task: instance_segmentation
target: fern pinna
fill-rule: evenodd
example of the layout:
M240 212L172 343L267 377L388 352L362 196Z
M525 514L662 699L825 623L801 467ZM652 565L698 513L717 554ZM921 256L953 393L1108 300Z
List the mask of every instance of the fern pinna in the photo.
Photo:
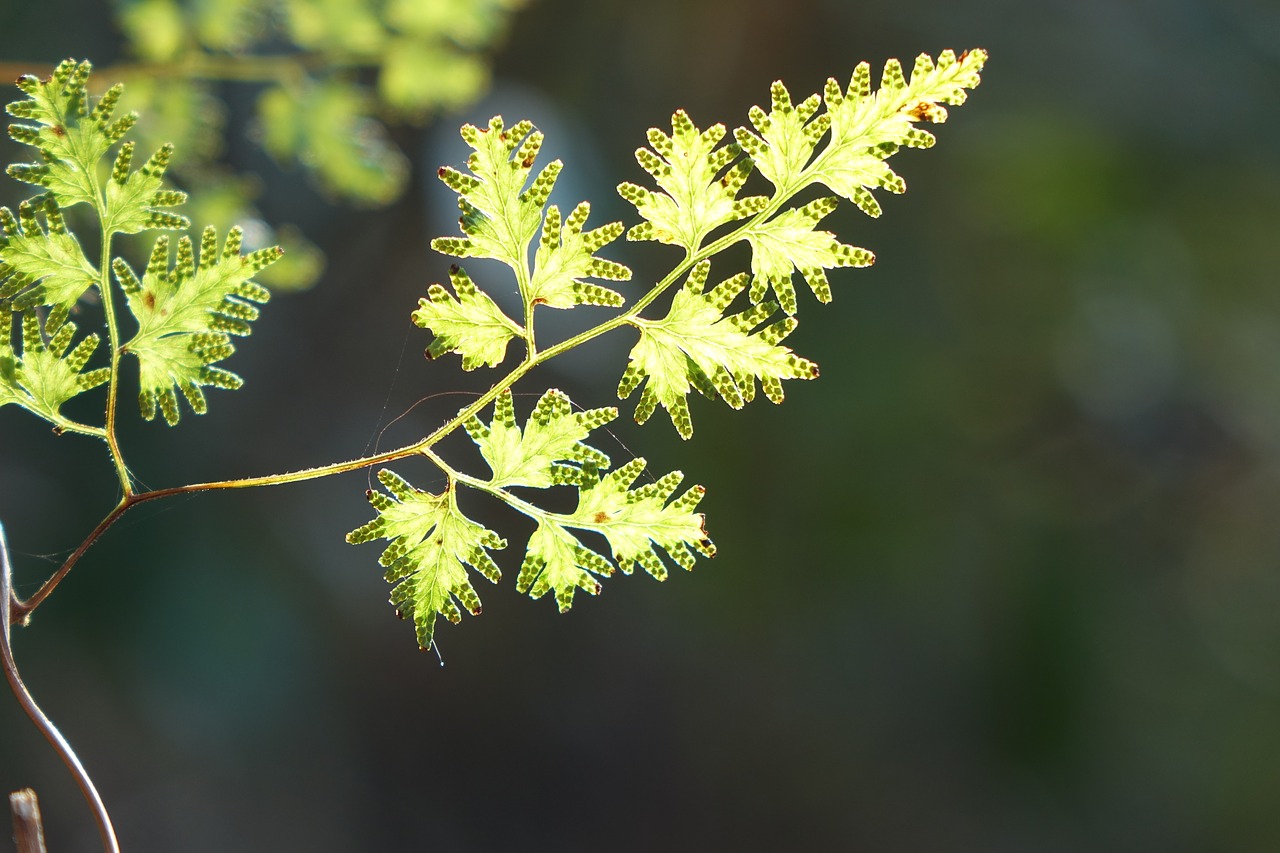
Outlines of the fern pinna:
M683 439L694 435L691 390L740 409L758 393L780 403L786 380L817 378L819 367L787 346L801 302L796 280L822 304L834 296L827 270L871 265L875 256L819 227L843 197L873 217L882 213L874 191L903 192L906 184L886 162L902 147L929 148L936 138L921 125L941 123L979 82L985 51L918 56L909 78L895 59L886 63L875 90L869 64L859 64L845 87L830 79L823 92L796 102L781 81L772 84L769 110L753 106L747 127L699 126L682 109L673 113L670 131L653 128L635 157L650 180L621 183L617 192L635 207L640 222L589 225L591 206L585 200L566 213L548 201L563 163L537 164L544 136L528 121L462 127L462 137L472 150L464 170L442 167L438 177L458 195L461 234L432 241L435 250L459 258L490 258L507 266L521 295L521 315L510 316L459 266L451 267L448 284L433 284L412 314L413 323L430 332L429 357L458 353L464 370L500 367L516 342L521 359L481 396L428 436L394 451L292 473L137 492L116 436L117 396L122 374L136 365L141 415L176 425L184 407L200 415L207 411L206 389L238 388L242 380L223 366L270 294L252 278L281 255L275 246L244 251L241 232L155 237L142 273L114 254L115 238L151 231L185 231L191 223L173 211L186 197L163 180L174 149L163 145L135 169L135 144L125 139L138 117L114 115L121 86L90 95L88 62L64 61L47 81L25 76L17 83L27 97L9 105L12 138L35 149L37 160L9 166L9 175L41 190L14 211L0 208L0 308L9 315L9 334L0 339L0 407L13 403L67 431L106 441L120 480L122 501L36 596L11 608L24 621L110 523L137 503L178 493L282 484L417 457L429 458L447 477L442 493L421 490L387 468L377 474L383 489L369 491L376 518L346 536L352 544L387 539L381 558L398 612L413 621L420 646L431 646L438 615L453 621L481 609L473 575L497 582L506 539L462 514L456 496L463 487L488 494L533 519L537 526L522 547L516 587L536 598L549 593L565 611L578 591L596 595L602 578L639 567L658 580L715 552L698 509L702 486L683 487L679 471L638 486L644 460L613 461L589 443L592 433L619 415L613 407L581 409L558 390L547 391L528 413L517 413L510 388L542 363L608 331L628 327L638 336L626 365L618 367L617 397L636 400L632 416L643 424L660 406ZM669 271L646 288L634 288L631 269L608 257L608 246L623 236L671 245L680 255ZM618 309L607 319L573 337L549 343L537 337L538 310L569 310L580 304ZM461 427L473 438L489 470L467 474L438 455L436 443ZM79 204L89 208L99 228L100 258L90 261L62 213ZM61 412L68 399L106 386L103 421L76 423ZM82 335L69 317L90 290L97 294L105 317L105 359L101 333ZM572 512L542 509L538 492L566 488L577 497ZM723 269L716 256L740 242L750 247L749 269ZM795 198L813 187L833 193L799 205Z

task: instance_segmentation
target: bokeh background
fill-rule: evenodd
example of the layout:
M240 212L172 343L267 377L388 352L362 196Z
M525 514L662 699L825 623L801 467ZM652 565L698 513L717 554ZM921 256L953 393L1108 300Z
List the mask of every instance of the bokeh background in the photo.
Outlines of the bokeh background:
M369 517L365 473L255 492L214 494L140 507L99 543L15 643L28 683L95 773L128 851L611 851L694 850L1267 851L1280 849L1280 117L1280 8L1268 0L857 3L846 0L583 2L532 0L493 49L493 89L485 102L392 130L410 165L408 190L391 206L363 211L334 201L246 140L254 88L227 85L226 161L260 180L263 219L294 222L328 257L318 285L274 300L231 364L249 383L174 430L128 418L122 441L139 476L151 487L308 467L412 440L460 406L481 379L421 357L428 335L407 323L417 299L449 266L427 240L454 231L452 196L434 181L439 163L460 163L459 121L528 116L548 133L548 153L567 160L559 198L594 201L593 221L634 217L612 186L642 176L630 153L680 105L700 123L739 124L779 77L801 98L862 60L982 46L992 54L983 85L939 132L939 146L895 160L910 189L873 222L848 205L827 221L844 239L877 251L873 269L833 273L834 305L803 299L793 347L823 366L818 383L790 383L784 406L694 403L695 439L681 443L660 414L643 430L622 419L602 444L617 458L644 454L657 472L678 468L710 488L704 506L721 555L660 585L645 577L618 578L564 616L514 593L517 547L500 555L508 581L482 589L484 616L439 629L443 668L391 614L373 546L347 547L341 537ZM8 408L0 412L0 508L26 594L113 504L116 487L103 450ZM0 61L41 63L88 55L102 68L126 59L114 6L70 0L6 1L0 11ZM66 774L11 700L0 702L0 789L37 788L53 852L97 850L95 833ZM557 384L586 405L608 405L631 338L624 335L540 372L521 392ZM666 271L672 254L621 243L608 253L651 281ZM473 511L517 538L523 521L477 501ZM508 282L476 264L472 274L501 290ZM24 191L10 180L0 198L12 205ZM424 486L434 473L402 468Z

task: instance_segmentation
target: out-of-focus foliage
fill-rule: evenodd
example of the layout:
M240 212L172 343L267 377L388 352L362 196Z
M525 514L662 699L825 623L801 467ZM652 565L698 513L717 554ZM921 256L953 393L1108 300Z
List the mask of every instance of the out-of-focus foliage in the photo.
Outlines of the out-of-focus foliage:
M205 197L214 188L222 203L200 211L219 230L248 219L263 223L254 207L255 183L231 175L219 162L228 126L225 97L238 97L229 86L244 83L256 102L252 133L281 164L304 168L324 194L359 207L391 203L404 189L408 174L405 156L389 138L387 123L419 123L437 112L467 105L484 93L490 83L487 52L501 37L522 0L121 0L116 15L134 62L116 70L130 84L124 106L149 118L139 138L144 148L172 141L183 157L175 176L196 196ZM263 281L276 288L306 287L320 273L322 254L293 228L274 235L263 225L262 243L276 240L286 247L288 260L264 272Z

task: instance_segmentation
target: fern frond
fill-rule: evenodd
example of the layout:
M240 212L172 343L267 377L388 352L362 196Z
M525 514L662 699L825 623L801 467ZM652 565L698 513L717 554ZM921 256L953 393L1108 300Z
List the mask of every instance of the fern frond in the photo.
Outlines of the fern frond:
M181 391L196 414L202 414L208 409L202 386L237 388L243 384L239 376L215 365L235 352L230 337L248 335L259 312L252 303L265 303L270 293L250 278L280 257L280 247L263 248L245 256L240 253L242 233L238 228L231 229L220 251L212 226L203 231L198 259L188 236L178 240L176 263L171 267L168 236L157 239L146 270L141 280L124 261L117 259L112 266L140 328L121 350L137 357L140 369L140 408L144 419L153 419L158 406L169 426L177 423L180 415L176 390Z
M837 207L837 199L829 197L812 202L800 208L788 210L769 220L747 226L742 234L752 247L752 272L754 277L750 294L751 302L762 302L771 286L782 309L790 316L797 312L796 294L792 282L793 271L799 270L817 299L823 303L831 302L832 294L824 269L836 267L865 267L874 263L874 254L867 250L839 242L831 232L815 230L814 226Z
M99 337L95 333L86 336L72 346L77 329L74 323L66 321L66 309L54 308L42 325L34 312L21 314L21 348L15 350L12 344L12 333L7 324L0 341L0 407L12 402L46 419L58 423L61 405L79 394L105 383L109 377L110 369L102 368L84 372L85 367L98 345ZM20 315L13 315L12 322L16 323Z
M113 86L92 106L86 87L92 67L90 63L66 60L59 64L49 79L43 81L31 75L20 76L16 84L29 98L7 104L9 115L35 124L11 124L8 132L15 141L37 148L41 162L10 166L9 174L16 179L47 188L63 207L94 202L96 197L96 176L93 171L97 163L138 119L133 112L114 119L114 111L124 87L120 85Z
M514 486L545 488L555 484L577 481L578 465L602 468L609 464L608 456L583 442L591 431L617 418L618 410L614 407L575 411L569 397L555 388L545 393L534 407L522 430L517 424L510 390L503 391L495 401L493 421L487 426L474 416L464 424L491 469L490 485L495 488Z
M185 230L191 226L188 218L163 209L184 204L187 199L186 193L165 188L163 179L174 149L172 144L164 144L138 170L130 171L134 148L134 142L126 142L121 146L105 189L105 213L104 226L108 232L131 234L150 229L167 230Z
M971 50L958 57L950 50L940 53L936 65L926 53L917 57L909 83L904 76L901 64L894 58L885 63L880 89L872 93L870 66L865 62L858 65L844 91L834 79L827 80L824 96L830 118L830 142L811 169L812 179L857 204L872 216L878 215L879 205L869 198L870 189L881 188L894 193L905 192L905 183L883 162L902 147L932 147L934 135L916 126L918 122L941 123L948 117L944 104L960 105L967 97L966 90L977 87L987 55L983 50Z
M16 308L23 309L46 305L72 307L97 280L98 273L85 256L75 235L67 230L58 205L51 194L20 203L17 219L8 208L0 208L0 297L11 300ZM37 214L42 214L46 224L40 225Z
M467 274L455 264L449 269L454 295L441 285L435 284L428 289L428 297L419 300L419 307L411 316L415 324L432 332L434 337L426 352L427 356L434 359L448 352L456 352L462 355L462 368L468 372L484 364L494 368L505 359L508 342L514 337L522 337L525 333L523 328L507 317L488 295L478 290Z
M446 255L498 259L512 270L524 301L525 326L510 320L456 265L451 272L454 294L435 284L413 317L435 334L427 354L460 353L465 369L502 363L511 337L526 341L527 357L483 399L493 400L492 420L481 421L482 404L469 406L436 437L463 423L491 470L486 480L455 471L425 443L419 446L449 477L448 495L426 495L399 481L397 497L429 507L410 541L423 544L427 578L419 597L430 616L454 606L449 595L473 597L462 563L489 558L482 547L477 555L433 533L456 513L451 490L461 484L492 495L535 521L517 579L517 589L537 598L552 592L561 611L569 609L578 590L597 595L601 578L639 566L661 580L672 563L689 570L698 554L715 554L696 507L705 491L698 485L671 499L683 476L676 471L646 486L631 488L646 464L638 458L607 474L608 458L587 443L591 432L616 417L616 408L576 411L560 391L546 391L522 426L517 423L510 386L537 365L620 325L631 325L641 333L616 391L622 400L642 388L633 416L644 424L661 405L683 439L694 433L688 400L691 389L740 409L761 390L773 403L782 402L784 380L817 378L818 366L781 344L797 326L794 275L799 272L820 303L832 299L826 269L871 265L875 256L818 227L839 204L836 196L795 204L796 194L816 184L825 185L875 217L881 213L872 188L902 191L905 185L883 162L902 146L927 147L933 139L915 123L945 119L944 103L958 103L977 82L985 53L975 51L959 58L946 51L936 64L921 56L909 84L895 61L887 64L880 92L872 94L868 68L860 65L846 93L830 82L825 92L796 103L780 81L771 88L771 111L750 110L751 131L740 127L727 145L723 124L700 131L682 110L673 114L671 135L653 128L635 157L657 184L656 191L626 182L618 190L644 218L626 236L681 246L687 256L628 310L575 336L540 350L532 328L536 304L565 308L591 303L622 307L622 295L585 279L625 280L631 271L594 255L623 232L618 222L587 232L588 205L580 204L562 221L560 207L546 203L562 167L558 160L534 172L543 137L528 121L509 128L496 116L486 128L464 125L461 134L472 150L465 171L445 166L438 177L459 196L461 237L436 238L431 246ZM741 241L751 249L751 269L709 287L710 257ZM571 512L549 512L514 492L574 486L577 504ZM687 278L659 320L640 315L687 270ZM775 186L773 196L738 197L753 167ZM384 531L376 521L352 535L361 541ZM726 313L749 285L749 307ZM587 543L594 534L609 544L608 556ZM373 499L381 511L394 503L380 495ZM532 264L528 247L542 229Z
M752 159L758 172L781 190L786 191L802 183L803 168L809 163L817 144L830 126L830 116L825 113L815 116L822 102L816 93L797 105L793 103L790 93L781 81L775 81L771 88L772 110L767 114L758 106L753 106L749 112L749 119L759 135L741 127L735 130L734 135L740 146Z
M527 119L507 128L500 116L494 116L484 129L469 124L462 126L461 137L473 151L467 160L468 175L447 166L439 168L438 177L459 196L461 238L436 238L431 246L442 253L459 257L493 258L504 263L521 276L525 275L528 246L542 224L543 208L563 165L558 159L547 164L530 183L530 176L544 136Z
M672 132L670 136L656 128L649 129L648 138L652 149L642 147L636 150L636 160L653 178L661 191L656 193L630 182L618 185L619 194L634 205L645 221L627 231L629 240L651 240L680 246L690 251L696 250L708 234L721 225L753 215L764 208L767 199L758 196L738 199L738 195L752 168L752 159L743 157L739 145L732 143L717 147L727 132L723 124L715 124L702 132L682 109L672 115Z
M481 612L481 602L465 570L472 567L494 583L502 576L488 551L505 548L507 543L490 530L464 516L459 509L453 484L439 495L416 489L394 472L383 469L377 476L389 495L371 489L366 495L378 514L375 519L346 535L348 543L359 544L381 538L389 541L378 562L387 569L386 580L393 585L390 600L401 617L413 620L420 648L431 646L438 613L454 623L461 621L460 605L475 616Z
M461 237L436 238L431 247L452 256L491 258L505 263L516 275L527 310L538 304L563 309L582 304L621 306L624 300L617 292L588 280L629 281L632 272L622 264L595 256L597 251L623 234L624 226L617 221L592 230L583 230L591 207L583 201L563 221L559 207L546 204L563 164L558 160L550 162L529 182L544 136L527 120L507 129L501 116L494 116L485 129L465 124L461 136L473 150L466 163L470 176L448 166L439 169L439 178L459 196ZM541 226L541 235L531 273L528 269L528 247Z
M687 401L688 392L694 387L708 397L719 396L735 410L754 398L757 379L769 399L776 403L783 399L782 379L816 379L819 367L779 344L796 326L797 321L790 317L762 327L778 306L764 302L741 313L726 316L723 312L747 284L747 274L740 274L703 293L711 264L705 260L692 269L684 287L676 293L666 317L658 320L635 319L631 321L642 333L639 341L631 351L629 364L618 386L618 397L625 400L640 384L645 383L635 411L635 421L645 423L659 404L667 410L681 438L689 439L694 431Z
M590 210L588 202L581 202L562 224L558 207L552 204L546 208L539 247L535 255L534 270L528 289L530 303L547 305L556 308L571 308L580 304L601 305L619 307L624 303L623 297L614 290L584 280L589 277L613 281L625 281L631 278L631 270L622 264L595 257L595 251L623 235L624 227L620 221L589 231L582 230Z
M617 566L629 575L637 564L658 580L666 580L667 568L659 553L665 552L681 569L692 570L697 552L711 558L716 551L705 530L705 517L693 511L706 491L700 486L693 486L672 502L668 500L684 476L674 471L655 482L635 489L629 488L647 464L639 457L603 477L591 466L584 468L580 482L577 507L570 513L544 513L538 518L539 526L531 536L517 582L517 590L536 598L553 591L561 613L571 608L575 589L598 595L601 586L596 578L611 575L616 567L605 557L584 545L571 530L593 531L606 538Z

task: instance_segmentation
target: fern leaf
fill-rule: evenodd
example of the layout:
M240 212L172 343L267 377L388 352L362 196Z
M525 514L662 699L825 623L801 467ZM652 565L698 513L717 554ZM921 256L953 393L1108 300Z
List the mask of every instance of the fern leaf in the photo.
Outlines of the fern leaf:
M596 578L610 576L615 570L614 565L604 556L582 544L570 530L550 516L539 519L539 525L528 540L526 553L517 580L517 590L537 600L548 592L553 592L560 613L571 609L575 590L581 589L591 595L598 595L602 587Z
M7 111L16 118L35 123L10 125L9 134L15 141L38 148L41 162L10 166L8 174L19 180L45 187L56 196L60 205L66 207L83 202L93 204L96 198L96 164L133 125L138 116L131 113L117 119L113 118L115 106L124 88L118 85L110 89L91 108L86 86L92 67L90 63L67 60L59 64L49 79L42 81L31 75L20 76L16 84L29 98L7 104Z
M492 472L489 482L494 487L522 486L545 488L554 484L576 481L579 469L565 463L603 468L609 464L608 456L583 443L591 431L616 418L619 411L613 407L574 412L570 399L561 391L552 388L539 399L522 429L516 423L511 391L503 391L495 401L493 421L487 426L474 416L465 423L466 429L480 449Z
M593 473L585 471L577 508L568 516L570 525L583 529L594 529L605 537L620 568L629 575L637 564L658 580L665 580L667 573L658 551L667 553L682 569L692 570L696 554L712 558L716 548L706 534L704 514L692 512L706 493L701 485L692 486L672 502L670 498L684 477L680 472L671 472L653 483L635 489L629 488L645 468L644 458L637 458L593 482Z
M794 104L788 91L781 81L775 81L771 88L772 110L767 115L759 106L753 106L749 113L749 118L759 135L744 128L735 129L735 139L754 162L756 170L784 193L802 184L801 176L812 157L816 146L830 125L830 116L825 113L814 117L822 102L816 93L798 105Z
M659 320L633 319L641 333L640 340L631 351L629 364L618 387L618 397L625 400L641 383L645 385L635 411L635 421L645 423L659 404L667 410L681 438L689 439L694 432L686 397L694 386L708 397L719 396L735 410L754 398L757 379L769 399L776 403L783 399L782 379L816 379L819 367L779 344L797 325L791 316L758 329L778 307L767 301L736 315L723 316L723 311L747 285L745 273L726 280L708 292L702 292L711 266L706 260L693 268L684 287L675 294L667 316Z
M0 208L0 298L12 299L15 307L22 309L45 305L73 306L90 286L96 283L99 273L87 260L75 236L67 230L58 206L51 195L20 203L17 219L8 208ZM42 213L45 220L44 228L38 223L37 213Z
M705 531L703 514L692 512L706 490L695 485L674 501L667 501L684 476L676 471L651 484L635 489L628 488L644 469L645 461L640 457L601 478L590 466L583 471L577 508L569 514L545 513L539 517L539 525L530 538L516 588L536 599L552 591L561 613L571 608L576 589L595 595L601 590L597 578L611 575L616 568L610 560L582 543L571 529L593 531L605 537L620 568L629 575L637 563L658 580L667 578L667 569L658 552L666 552L680 567L692 570L695 552L710 557L716 552Z
M102 368L84 372L84 368L98 345L99 337L95 334L87 335L72 347L77 328L74 323L66 322L66 309L54 309L42 326L34 313L21 314L21 349L16 351L12 345L12 334L8 328L0 339L0 407L14 403L57 423L61 406L70 399L107 381L110 370Z
M140 368L140 406L143 417L153 420L158 406L169 426L180 420L176 390L180 390L196 414L203 414L208 407L201 387L239 388L243 382L239 376L214 365L235 352L229 336L247 336L259 311L251 304L267 302L270 293L250 278L281 256L279 247L264 248L243 257L240 252L242 233L238 228L231 229L220 252L213 227L204 230L197 259L189 236L179 239L176 266L170 267L169 237L161 236L156 243L144 275L140 280L124 261L117 259L112 266L140 328L121 350L137 357Z
M525 275L528 246L542 224L543 207L562 168L561 160L552 161L528 184L544 136L526 119L507 129L500 116L494 116L485 129L468 124L461 129L462 138L473 150L467 161L468 175L447 166L439 170L439 178L459 195L460 225L464 237L436 238L431 245L436 251L459 257L493 258L506 264L520 276Z
M461 621L460 605L475 616L481 612L481 602L465 571L469 566L496 583L501 573L488 551L505 547L507 543L491 531L461 514L452 485L440 496L415 488L399 476L384 468L377 476L390 495L370 489L368 497L378 514L374 520L346 535L349 543L358 544L381 538L390 541L378 561L387 569L386 580L393 585L390 600L401 617L413 620L420 648L430 647L438 613L454 623Z
M108 232L131 234L149 229L184 230L190 227L190 221L185 217L163 209L185 203L187 196L183 192L165 189L163 178L174 149L173 145L167 144L158 149L140 169L130 172L134 146L134 142L127 142L121 146L114 164L111 177L106 185L104 226Z
M670 136L655 128L649 129L648 136L652 149L642 147L636 151L636 160L654 179L661 191L656 193L632 183L619 184L618 191L622 197L633 204L645 221L629 230L629 240L651 240L680 246L694 252L710 232L721 225L749 216L763 209L767 199L758 196L738 199L737 195L752 168L751 158L741 158L741 148L735 143L717 147L727 132L723 124L715 124L703 132L698 129L682 109L672 115L672 132Z
M909 84L898 60L888 60L882 73L880 90L872 93L870 66L865 62L857 66L845 91L834 79L828 79L824 93L830 120L831 140L816 162L810 175L839 195L854 202L873 217L879 214L879 206L870 195L870 190L877 187L896 193L905 191L905 183L883 162L902 146L927 148L935 144L933 135L915 125L919 122L943 123L948 116L944 104L963 104L967 89L975 88L980 83L980 72L988 56L984 50L972 50L957 58L951 50L941 53L936 64L926 53L917 57Z
M580 304L604 305L618 307L624 303L623 297L611 289L583 280L590 277L614 281L625 281L631 279L631 270L621 264L596 257L594 252L622 235L624 227L620 221L589 231L582 230L590 210L588 202L581 202L562 224L558 206L552 205L547 207L543 223L541 241L535 256L535 267L528 290L530 304L543 304L556 308L571 308Z
M742 232L752 247L752 272L754 276L750 297L753 302L762 302L771 286L783 310L793 316L797 309L795 290L791 283L793 271L798 269L819 301L827 304L833 298L824 269L836 267L865 267L873 263L874 255L868 250L840 243L831 232L815 230L814 226L837 207L837 199L828 197L814 201L800 208L788 210L769 220L750 226Z
M434 359L448 352L456 352L462 355L462 369L469 371L484 365L495 367L504 360L511 337L523 337L524 329L506 316L488 295L478 290L467 274L455 264L449 270L454 294L439 284L431 285L426 298L420 299L418 308L411 316L415 324L432 332L435 336L427 350L427 356Z

